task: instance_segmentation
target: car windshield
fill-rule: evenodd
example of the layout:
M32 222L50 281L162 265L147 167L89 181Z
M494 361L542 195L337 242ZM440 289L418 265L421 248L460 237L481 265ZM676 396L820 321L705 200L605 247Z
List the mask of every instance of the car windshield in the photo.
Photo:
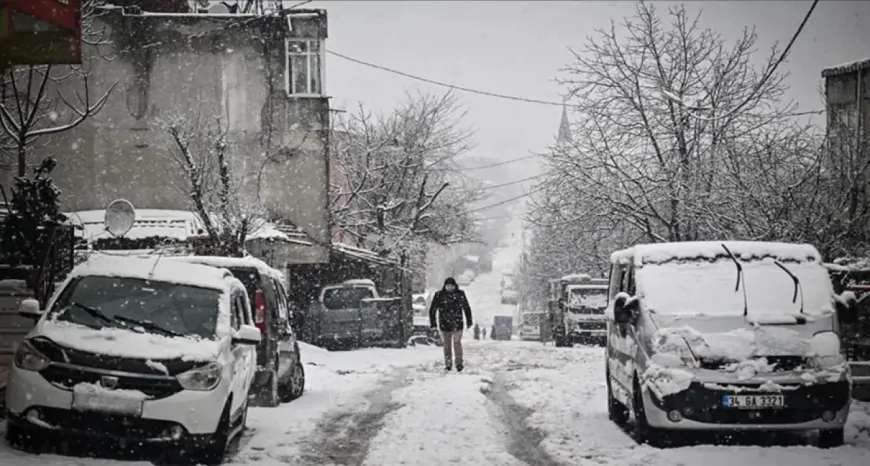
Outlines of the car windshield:
M360 307L360 300L374 297L371 289L363 287L342 287L340 288L329 288L324 291L323 300L323 304L326 309L332 310L356 308Z
M569 291L569 305L604 309L607 305L607 289L601 288L576 288Z
M167 282L118 277L86 276L71 282L58 298L51 310L51 316L59 320L97 328L109 327L126 328L169 336L183 336L209 339L215 337L221 291Z
M644 295L647 306L657 314L721 315L741 315L744 307L743 289L735 289L738 271L731 258L720 258L714 261L677 261L659 264L645 264L637 270L638 290ZM795 285L793 280L770 259L740 261L745 273L740 286L746 286L747 307L750 314L778 314L799 312L801 304L800 294L794 301ZM832 310L833 289L827 271L822 265L812 262L786 262L782 264L799 279L803 294L805 313L816 314Z

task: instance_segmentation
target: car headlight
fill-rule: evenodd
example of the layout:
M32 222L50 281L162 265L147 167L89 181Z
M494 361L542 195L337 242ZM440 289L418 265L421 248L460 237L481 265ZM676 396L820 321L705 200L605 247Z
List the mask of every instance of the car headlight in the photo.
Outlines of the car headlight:
M18 348L14 357L14 364L16 368L24 370L37 372L46 368L51 362L48 358L34 348L28 341L24 341Z
M833 331L822 331L815 334L810 341L811 347L814 354L813 360L816 366L820 368L830 368L845 364L845 359L841 350L841 343L839 335Z
M176 378L182 387L187 390L206 391L212 390L218 385L221 380L223 369L221 365L216 362L212 362L204 366L190 370L176 376Z

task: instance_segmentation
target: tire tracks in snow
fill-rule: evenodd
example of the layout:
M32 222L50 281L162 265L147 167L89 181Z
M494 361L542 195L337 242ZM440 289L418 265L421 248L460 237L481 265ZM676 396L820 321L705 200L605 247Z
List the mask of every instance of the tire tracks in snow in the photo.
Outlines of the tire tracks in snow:
M367 456L370 442L381 430L386 416L403 406L392 401L392 393L396 390L408 385L408 368L400 370L364 397L368 405L366 409L358 411L339 411L329 414L319 422L315 433L307 440L299 458L286 458L284 462L288 464L301 464L315 466L360 466Z
M556 460L542 448L541 443L546 436L544 432L529 425L526 421L534 410L518 405L510 394L503 373L495 372L491 380L484 379L488 386L481 388L481 393L492 402L490 413L507 428L509 437L507 447L511 455L530 466L565 466L560 462Z

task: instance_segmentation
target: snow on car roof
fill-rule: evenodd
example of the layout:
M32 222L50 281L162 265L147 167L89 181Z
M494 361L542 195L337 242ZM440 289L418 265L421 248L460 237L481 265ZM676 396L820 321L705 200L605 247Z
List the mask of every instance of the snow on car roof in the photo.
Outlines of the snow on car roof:
M75 267L69 275L69 279L87 276L99 276L146 279L219 290L228 292L233 283L243 286L228 271L204 265L189 263L181 263L168 257L163 258L159 256L145 257L134 257L99 254L90 257L87 261Z
M346 280L341 284L348 285L357 285L370 286L374 287L376 286L373 280L369 279L348 279L350 280Z
M737 257L743 260L773 258L782 261L809 262L816 262L821 263L821 256L816 248L808 244L803 244L768 242L732 241L705 241L703 242L680 242L636 245L630 248L615 252L611 256L611 262L616 263L625 263L632 262L636 266L647 264L663 263L675 260L712 259L723 257L727 257L723 244Z
M260 273L280 281L282 284L286 284L284 274L280 271L271 267L263 261L253 256L239 257L207 256L198 256L193 255L189 256L173 256L172 260L182 261L193 264L200 264L212 267L224 268L241 267L254 268Z

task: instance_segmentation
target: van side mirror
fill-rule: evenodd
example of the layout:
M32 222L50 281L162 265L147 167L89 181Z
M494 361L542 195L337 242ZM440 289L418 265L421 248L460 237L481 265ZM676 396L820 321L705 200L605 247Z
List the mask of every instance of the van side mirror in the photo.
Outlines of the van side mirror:
M614 303L614 320L619 324L633 324L636 319L636 313L639 309L639 303L637 299L632 298L628 298L624 296L619 296Z
M839 295L837 295L834 301L835 305L835 309L839 320L844 323L853 323L857 321L857 314L856 309L857 303L857 299L853 291L845 291Z
M233 334L232 341L233 344L250 345L258 345L262 338L260 329L251 325L243 325Z
M30 298L32 299L25 299L20 303L19 308L18 314L22 317L37 320L43 316L44 312L40 308L40 304L38 300Z

